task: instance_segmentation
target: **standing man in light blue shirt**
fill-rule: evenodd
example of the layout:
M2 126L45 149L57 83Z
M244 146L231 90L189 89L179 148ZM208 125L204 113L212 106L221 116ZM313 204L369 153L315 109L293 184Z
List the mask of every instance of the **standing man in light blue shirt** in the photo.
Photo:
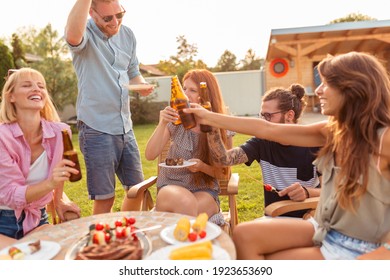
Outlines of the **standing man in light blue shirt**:
M72 53L73 63L78 79L78 98L76 103L78 123L80 148L85 158L89 198L94 200L93 214L105 213L111 211L115 198L115 173L126 191L132 186L144 180L138 146L132 128L129 94L126 85L146 83L139 70L139 64L136 54L136 39L130 28L121 25L126 12L118 0L77 0L70 13L65 30L65 38ZM132 210L131 201L125 196L121 210ZM153 90L153 86L138 92L143 96L149 95Z

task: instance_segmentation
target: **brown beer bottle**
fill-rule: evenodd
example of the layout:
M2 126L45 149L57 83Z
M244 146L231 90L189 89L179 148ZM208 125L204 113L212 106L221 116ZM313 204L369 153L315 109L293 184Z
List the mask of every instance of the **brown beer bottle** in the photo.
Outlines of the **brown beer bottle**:
M171 80L171 91L170 106L177 111L178 111L177 107L175 103L177 96L178 91L175 87L177 86L174 86L174 77L172 77ZM172 124L177 125L183 124L182 123L180 117ZM176 78L177 80L177 76L175 76Z
M200 82L200 95L199 93L200 99L200 105L206 109L210 111L212 111L209 95L206 82ZM200 124L200 130L205 133L210 132L212 131L212 127L208 125Z
M75 182L81 180L82 176L80 167L78 157L76 150L74 150L70 136L67 130L62 130L63 145L64 149L63 154L63 158L66 159L73 161L76 165L72 167L76 169L80 172L76 174L71 173L71 175L69 179L70 182Z
M182 124L185 129L190 129L196 126L196 123L195 118L193 114L185 113L184 114L183 109L188 108L190 108L188 97L185 94L179 81L177 76L176 75L171 78L171 98L170 103L171 107L177 110ZM176 122L173 124L177 125L181 123L180 122Z

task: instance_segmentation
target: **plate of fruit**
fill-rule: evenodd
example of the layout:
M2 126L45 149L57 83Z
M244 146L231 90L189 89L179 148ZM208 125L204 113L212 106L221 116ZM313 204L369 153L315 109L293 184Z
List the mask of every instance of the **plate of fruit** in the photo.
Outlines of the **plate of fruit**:
M0 259L3 260L48 260L54 258L58 253L62 249L59 243L51 241L45 241L37 240L33 242L27 242L23 243L15 244L4 249L0 251Z
M124 217L118 220L112 225L101 222L89 225L89 232L69 248L65 256L65 260L136 260L143 259L151 253L152 249L152 242L145 233L138 231L135 225L136 221L135 217Z
M208 215L205 213L200 213L196 218L191 220L186 217L183 217L178 220L177 223L166 227L160 232L160 237L166 242L172 244L183 244L199 242L211 240L217 237L221 234L221 228L215 224L208 221Z

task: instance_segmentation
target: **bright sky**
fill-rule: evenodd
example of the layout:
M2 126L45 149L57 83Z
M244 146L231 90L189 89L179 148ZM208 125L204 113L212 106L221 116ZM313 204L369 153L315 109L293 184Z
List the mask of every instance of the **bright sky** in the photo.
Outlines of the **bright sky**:
M183 34L189 43L198 45L198 55L195 59L201 59L211 67L215 66L218 60L226 49L236 55L237 60L243 59L247 50L252 48L258 56L265 58L271 29L325 25L335 19L346 16L351 13L360 13L381 20L390 20L390 15L382 0L329 0L325 1L303 0L195 0L121 0L127 12L122 23L133 29L137 39L137 52L140 62L144 64L153 64L177 54L177 46L176 37ZM0 38L8 37L20 27L34 26L39 29L44 28L49 22L62 36L68 14L76 0L11 0L2 2L2 15L0 19Z

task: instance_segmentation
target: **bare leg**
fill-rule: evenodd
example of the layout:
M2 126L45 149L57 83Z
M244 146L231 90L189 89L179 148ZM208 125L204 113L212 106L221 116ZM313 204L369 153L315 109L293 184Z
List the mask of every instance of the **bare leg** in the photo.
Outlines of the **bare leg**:
M321 259L322 256L318 248L314 246L312 239L314 232L314 228L310 222L299 219L263 219L265 220L253 221L240 224L235 228L233 235L233 239L236 246L238 259Z
M213 197L208 193L206 192L197 192L193 194L195 197L197 201L198 207L198 211L197 215L201 213L206 212L208 215L210 217L217 213L219 209L217 204Z
M111 212L112 207L115 199L115 197L113 197L108 199L102 200L94 200L94 205L93 212L94 216L96 214L107 213Z
M0 234L0 249L2 249L11 245L17 241L16 239L12 238L2 234Z
M157 195L156 202L156 210L159 211L171 212L175 213L179 213L192 216L196 216L198 212L198 208L197 201L194 195L188 190L183 187L174 185L169 185L160 189Z

